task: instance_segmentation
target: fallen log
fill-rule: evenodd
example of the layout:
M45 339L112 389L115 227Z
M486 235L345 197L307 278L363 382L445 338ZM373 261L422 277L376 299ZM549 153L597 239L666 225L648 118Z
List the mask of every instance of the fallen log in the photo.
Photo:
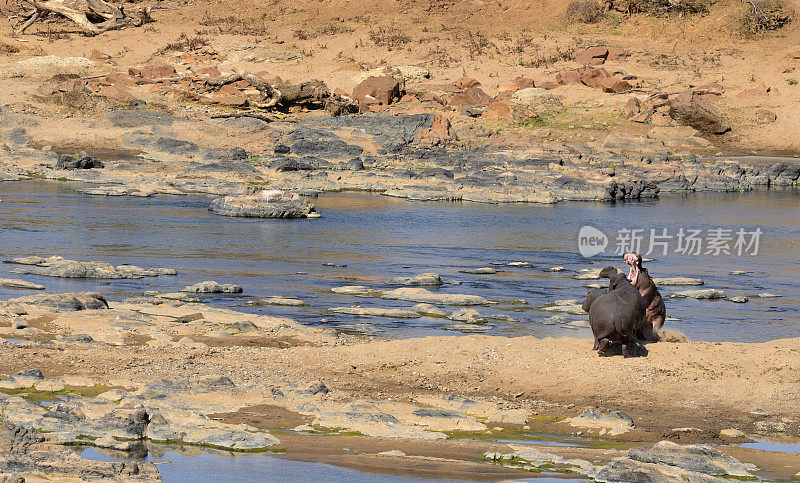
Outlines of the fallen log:
M22 5L33 9L25 18L17 33L23 33L34 23L50 13L60 15L67 18L73 22L87 35L96 35L111 30L119 29L129 26L139 26L152 21L149 7L124 9L103 0L20 0Z

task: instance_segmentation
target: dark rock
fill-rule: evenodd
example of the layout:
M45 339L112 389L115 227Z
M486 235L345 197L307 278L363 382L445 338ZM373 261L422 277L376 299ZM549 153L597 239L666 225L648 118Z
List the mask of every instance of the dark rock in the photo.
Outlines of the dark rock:
M315 168L312 164L306 163L293 158L281 158L274 161L270 164L270 168L283 172L290 171L310 170L314 170Z
M356 157L344 163L340 163L340 169L356 171L364 170L365 168L362 159L358 157Z
M150 418L145 408L141 406L115 409L93 422L94 429L98 432L119 438L134 439L143 439Z
M172 138L160 137L153 143L156 148L170 154L190 154L198 151L198 146L190 141L181 140Z
M276 144L274 148L274 154L286 154L290 153L291 149L290 147L282 144Z
M83 152L81 152L77 158L71 155L60 155L56 165L57 168L66 170L83 169L103 168L104 164L98 159Z
M464 416L460 413L456 411L444 409L436 408L422 408L412 411L415 416L426 418L443 418L450 419L463 418Z

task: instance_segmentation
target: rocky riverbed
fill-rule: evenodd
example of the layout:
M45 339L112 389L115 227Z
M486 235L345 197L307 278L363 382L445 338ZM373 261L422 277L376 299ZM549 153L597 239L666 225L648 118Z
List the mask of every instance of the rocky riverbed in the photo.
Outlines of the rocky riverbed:
M793 475L800 467L763 455L737 452L737 443L752 437L800 438L800 417L796 406L799 339L788 339L759 344L666 342L648 345L647 358L597 359L588 340L489 336L441 337L394 341L305 327L288 318L248 314L156 294L109 304L100 294L37 294L3 302L3 323L24 322L25 328L2 327L2 336L14 338L0 345L0 411L6 431L37 436L3 449L0 470L25 475L42 471L38 465L49 464L50 474L70 476L69 470L37 460L36 444L88 445L126 452L145 444L175 444L240 451L292 452L300 438L371 438L396 450L380 456L368 451L350 464L368 467L375 458L388 459L390 467L415 458L448 454L449 442L511 439L517 443L490 442L471 446L485 465L503 465L507 471L576 471L601 481L620 481L640 472L662 480L683 476L698 482L726 476ZM79 463L83 474L135 479L158 478L151 466ZM528 434L581 434L591 448L538 448ZM474 464L471 457L451 458L455 474ZM426 312L461 300L430 300ZM719 449L683 445L690 442L717 443ZM330 448L316 455L324 461L335 456ZM10 458L27 458L25 466L12 466ZM55 451L48 458L76 458ZM745 463L726 455L726 450L744 458ZM73 301L102 300L100 306ZM590 449L609 444L608 450Z

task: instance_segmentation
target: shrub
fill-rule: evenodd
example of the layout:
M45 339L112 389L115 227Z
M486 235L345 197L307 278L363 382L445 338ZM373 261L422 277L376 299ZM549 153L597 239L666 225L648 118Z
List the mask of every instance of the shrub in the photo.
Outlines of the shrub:
M756 35L767 31L779 29L789 23L792 19L792 14L790 10L784 6L780 0L745 0L742 13L740 20L743 29L747 34Z
M665 15L676 14L682 16L708 12L710 2L703 0L625 0L628 13L645 13L653 15Z
M565 14L565 18L568 23L596 23L600 21L604 14L604 8L595 0L571 0L568 5Z

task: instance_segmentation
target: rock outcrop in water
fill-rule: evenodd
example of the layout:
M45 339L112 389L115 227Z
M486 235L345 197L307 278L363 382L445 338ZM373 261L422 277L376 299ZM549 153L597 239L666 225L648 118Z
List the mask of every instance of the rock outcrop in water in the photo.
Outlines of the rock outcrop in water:
M266 190L251 194L235 195L214 199L209 207L210 211L216 214L228 216L266 218L314 218L319 216L313 204L308 203L296 194L278 190Z
M146 277L155 277L161 275L178 275L176 270L164 268L151 268L147 269L132 265L124 265L114 266L106 262L94 261L82 261L68 260L58 256L44 258L37 256L28 256L30 257L15 258L4 260L4 263L22 265L18 268L12 269L10 273L21 274L28 274L52 277L67 278L112 279L138 279Z
M205 281L183 288L181 292L198 293L242 293L243 291L241 286L233 284L221 284L214 281Z
M7 312L20 315L39 311L43 310L57 312L64 312L99 309L108 309L108 304L103 295L96 293L71 293L55 294L47 292L43 292L37 294L8 300L0 302L0 308Z
M31 429L27 429L15 424L5 421L0 423L0 481L7 482L21 483L28 479L35 481L43 475L47 475L47 480L65 479L96 480L106 479L120 482L133 481L161 481L161 477L155 465L151 463L125 462L105 462L83 459L73 451L60 445L48 441L45 436Z

